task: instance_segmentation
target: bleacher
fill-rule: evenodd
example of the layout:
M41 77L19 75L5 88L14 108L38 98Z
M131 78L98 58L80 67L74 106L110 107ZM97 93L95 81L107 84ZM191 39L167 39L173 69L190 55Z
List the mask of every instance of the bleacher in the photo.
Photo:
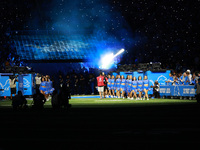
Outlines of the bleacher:
M45 34L40 32L35 34L32 34L32 32L28 33L18 33L18 32L12 36L12 42L14 42L17 52L17 53L21 58L23 60L67 60L71 59L72 60L93 58L98 55L97 51L101 49L104 49L114 44L118 45L112 41L110 42L103 37L97 37L91 34L85 35L74 34L70 35L70 34L65 35L61 34L51 34L47 33Z
M69 59L86 59L88 55L92 56L95 54L96 48L94 44L96 42L95 40L90 38L91 37L72 36L52 35L16 35L14 36L13 37L13 41L15 44L17 51L18 55L21 56L22 59L27 60L46 60Z

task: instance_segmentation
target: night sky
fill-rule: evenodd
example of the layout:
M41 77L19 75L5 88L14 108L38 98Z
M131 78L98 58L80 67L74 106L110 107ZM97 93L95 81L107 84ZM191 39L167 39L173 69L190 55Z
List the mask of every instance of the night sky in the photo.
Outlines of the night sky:
M0 26L2 31L19 30L44 30L79 31L80 34L87 34L89 30L96 35L100 35L111 36L125 43L128 54L123 56L127 58L123 63L134 63L137 61L141 62L158 61L165 63L180 63L192 65L199 63L200 41L200 0L172 0L164 1L130 0L126 1L122 0L75 0L71 1L63 0L53 0L49 1L45 0L34 0L24 1L26 0L14 1L9 0L7 1L1 2L1 19Z

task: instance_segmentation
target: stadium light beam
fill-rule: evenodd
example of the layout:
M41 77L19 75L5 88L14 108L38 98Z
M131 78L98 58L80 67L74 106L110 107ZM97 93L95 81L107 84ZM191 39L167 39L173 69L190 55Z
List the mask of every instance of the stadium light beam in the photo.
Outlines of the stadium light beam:
M116 57L125 51L126 50L122 49L119 51L114 55L113 53L105 55L101 60L101 64L102 64L100 68L105 69L109 69L109 67L114 63L112 63L114 58Z
M122 49L113 56L115 57L119 55L125 51L126 50Z

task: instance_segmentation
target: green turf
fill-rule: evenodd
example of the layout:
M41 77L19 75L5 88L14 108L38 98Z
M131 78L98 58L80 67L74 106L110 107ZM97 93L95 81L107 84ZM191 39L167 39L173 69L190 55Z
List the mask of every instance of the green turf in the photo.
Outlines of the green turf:
M151 99L147 101L148 100L135 100L121 99L111 98L101 99L101 100L98 98L76 98L70 100L69 103L72 104L72 107L115 107L124 106L129 107L129 106L133 107L142 106L163 105L170 105L181 104L185 104L190 103L188 104L196 103L196 100L189 100L171 99ZM7 107L11 106L11 100L2 100L4 101L0 101L0 107L2 107L7 106ZM51 102L49 101L45 103L45 107L51 107ZM28 100L28 105L30 106L32 102L32 100Z

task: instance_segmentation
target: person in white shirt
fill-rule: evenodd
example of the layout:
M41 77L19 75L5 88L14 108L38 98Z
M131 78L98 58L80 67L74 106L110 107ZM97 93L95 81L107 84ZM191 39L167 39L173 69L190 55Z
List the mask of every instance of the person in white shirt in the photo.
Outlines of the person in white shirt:
M14 76L10 76L9 82L10 82L11 96L11 101L12 99L12 98L13 93L16 97L16 82L19 80Z
M189 84L192 84L192 75L190 70L188 69L186 72L187 75L189 80Z
M36 89L39 89L41 82L41 75L40 77L38 72L35 78L36 85Z

